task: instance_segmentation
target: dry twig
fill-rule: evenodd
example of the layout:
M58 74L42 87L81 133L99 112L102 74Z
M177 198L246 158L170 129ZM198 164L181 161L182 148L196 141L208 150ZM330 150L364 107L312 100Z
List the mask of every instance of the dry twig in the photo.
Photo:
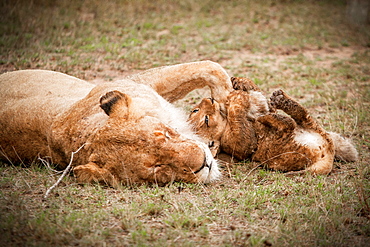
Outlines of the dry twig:
M44 196L44 199L46 199L49 195L52 190L56 187L70 170L72 165L74 154L78 153L85 145L87 143L85 143L76 151L72 152L71 155L70 161L68 165L65 169L62 174L57 181L57 182L52 185L46 192Z

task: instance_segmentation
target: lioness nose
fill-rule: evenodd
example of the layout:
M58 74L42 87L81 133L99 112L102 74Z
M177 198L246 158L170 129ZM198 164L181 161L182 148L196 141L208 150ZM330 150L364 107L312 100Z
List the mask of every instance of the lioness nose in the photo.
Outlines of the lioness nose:
M204 156L204 160L202 165L198 170L193 173L196 174L198 173L206 167L210 169L211 169L212 163L211 161L210 164L208 164L207 159L206 153Z

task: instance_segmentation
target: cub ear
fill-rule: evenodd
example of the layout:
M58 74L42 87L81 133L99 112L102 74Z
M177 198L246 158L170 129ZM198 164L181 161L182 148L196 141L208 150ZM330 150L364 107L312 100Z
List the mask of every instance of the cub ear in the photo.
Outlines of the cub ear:
M100 106L108 116L112 117L112 116L116 115L120 117L127 117L129 113L129 108L131 104L131 97L126 94L123 93L115 90L116 91L112 91L108 92L100 98Z

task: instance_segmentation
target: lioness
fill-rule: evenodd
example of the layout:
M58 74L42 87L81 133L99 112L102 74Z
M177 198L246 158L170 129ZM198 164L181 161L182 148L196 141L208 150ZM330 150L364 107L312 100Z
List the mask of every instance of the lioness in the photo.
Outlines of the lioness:
M119 184L131 184L154 183L161 185L174 181L195 182L211 182L220 176L218 165L206 144L193 132L182 112L169 103L182 97L195 88L210 86L212 97L224 102L232 88L228 75L220 65L209 61L205 61L164 67L150 70L132 76L127 79L95 86L85 81L61 73L39 70L28 70L5 73L0 76L0 97L2 101L0 108L0 135L1 159L10 162L29 162L38 157L48 157L62 169L68 165L72 151L80 150L74 155L73 170L79 182L100 182L115 186Z
M189 121L193 124L195 130L209 142L215 143L213 153L222 150L240 160L248 158L261 162L269 168L282 171L289 171L306 170L316 174L328 174L332 169L334 157L344 161L355 161L358 157L357 151L349 140L343 138L335 133L327 132L311 117L306 109L281 90L274 92L270 99L270 104L257 87L250 79L232 77L234 91L229 94L226 104L226 114L222 114L217 101L210 99L203 99L199 105L195 107L189 117ZM275 109L281 109L291 117L275 113Z

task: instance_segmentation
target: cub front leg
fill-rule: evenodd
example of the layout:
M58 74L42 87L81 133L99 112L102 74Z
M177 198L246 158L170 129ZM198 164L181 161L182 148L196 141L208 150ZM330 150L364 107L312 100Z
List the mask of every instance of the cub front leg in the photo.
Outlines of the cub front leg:
M260 91L259 87L250 79L249 78L237 77L231 77L231 81L234 89L236 90L240 90L248 92L253 90L254 91Z
M262 93L260 89L252 80L248 78L238 77L231 77L231 80L234 90L241 91L243 91L247 93L251 96L251 105L255 105L258 109L257 115L263 115L269 112L274 114L276 110L275 110L265 98ZM251 113L250 115L251 115L255 116L256 114ZM255 109L252 109L253 107L250 109L255 112Z

